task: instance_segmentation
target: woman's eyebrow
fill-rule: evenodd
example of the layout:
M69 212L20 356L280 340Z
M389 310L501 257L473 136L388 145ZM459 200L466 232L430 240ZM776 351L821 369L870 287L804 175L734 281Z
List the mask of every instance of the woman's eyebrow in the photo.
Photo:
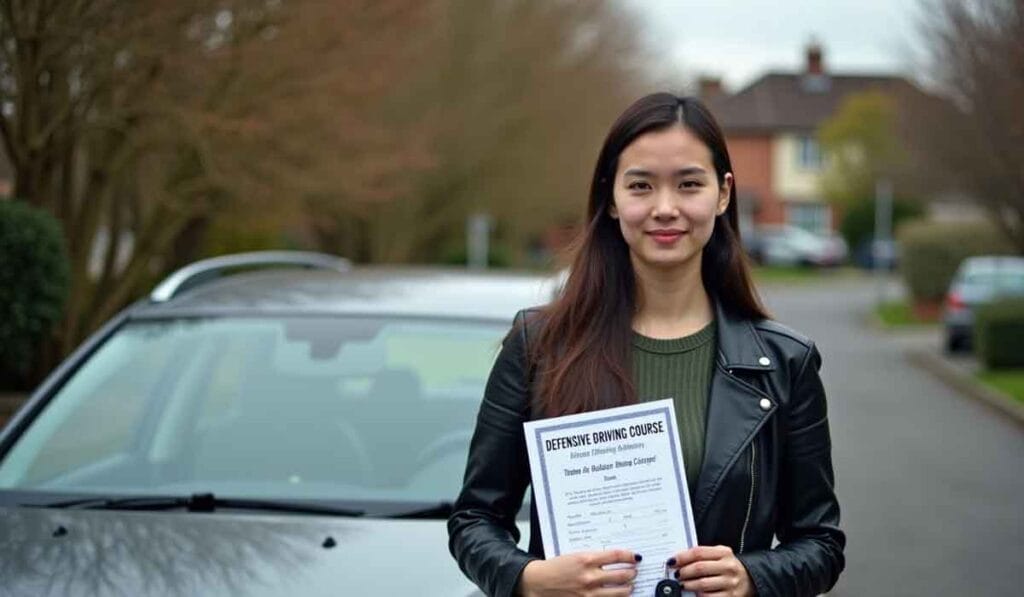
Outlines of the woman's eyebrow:
M701 175L707 174L706 170L697 166L691 166L674 171L674 176ZM641 168L629 168L622 174L625 176L651 177L656 176L651 171Z

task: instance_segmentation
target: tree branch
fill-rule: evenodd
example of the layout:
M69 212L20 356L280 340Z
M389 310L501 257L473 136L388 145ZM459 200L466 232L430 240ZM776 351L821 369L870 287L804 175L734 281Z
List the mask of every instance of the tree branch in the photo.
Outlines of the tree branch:
M3 138L4 146L6 153L12 164L13 168L16 173L24 169L26 161L25 156L21 149L21 146L15 142L7 116L0 114L0 134Z

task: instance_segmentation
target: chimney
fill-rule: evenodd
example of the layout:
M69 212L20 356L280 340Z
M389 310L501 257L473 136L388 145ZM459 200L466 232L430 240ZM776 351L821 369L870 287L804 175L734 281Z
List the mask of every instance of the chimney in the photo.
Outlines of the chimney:
M823 51L820 43L813 39L806 48L806 74L811 75L824 75L823 55Z
M714 98L723 93L723 87L721 78L709 76L701 76L698 80L698 97L703 101L707 101Z

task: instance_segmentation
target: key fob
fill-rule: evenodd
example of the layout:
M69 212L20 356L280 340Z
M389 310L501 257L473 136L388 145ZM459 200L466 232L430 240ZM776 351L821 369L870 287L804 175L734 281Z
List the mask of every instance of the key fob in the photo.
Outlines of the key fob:
M681 597L682 593L682 588L680 583L673 579L666 579L659 581L655 588L655 597Z

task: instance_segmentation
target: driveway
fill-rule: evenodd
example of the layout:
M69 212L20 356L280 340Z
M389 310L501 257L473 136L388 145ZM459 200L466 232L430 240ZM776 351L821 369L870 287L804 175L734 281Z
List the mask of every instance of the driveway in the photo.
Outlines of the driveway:
M816 339L823 356L823 377L828 391L838 491L842 510L842 525L848 534L847 567L832 595L1019 595L1024 588L1024 436L1019 427L909 365L905 358L906 349L923 342L938 347L938 336L913 334L896 336L874 330L862 323L874 300L875 288L870 281L838 280L820 285L773 286L764 289L765 300L777 318Z

